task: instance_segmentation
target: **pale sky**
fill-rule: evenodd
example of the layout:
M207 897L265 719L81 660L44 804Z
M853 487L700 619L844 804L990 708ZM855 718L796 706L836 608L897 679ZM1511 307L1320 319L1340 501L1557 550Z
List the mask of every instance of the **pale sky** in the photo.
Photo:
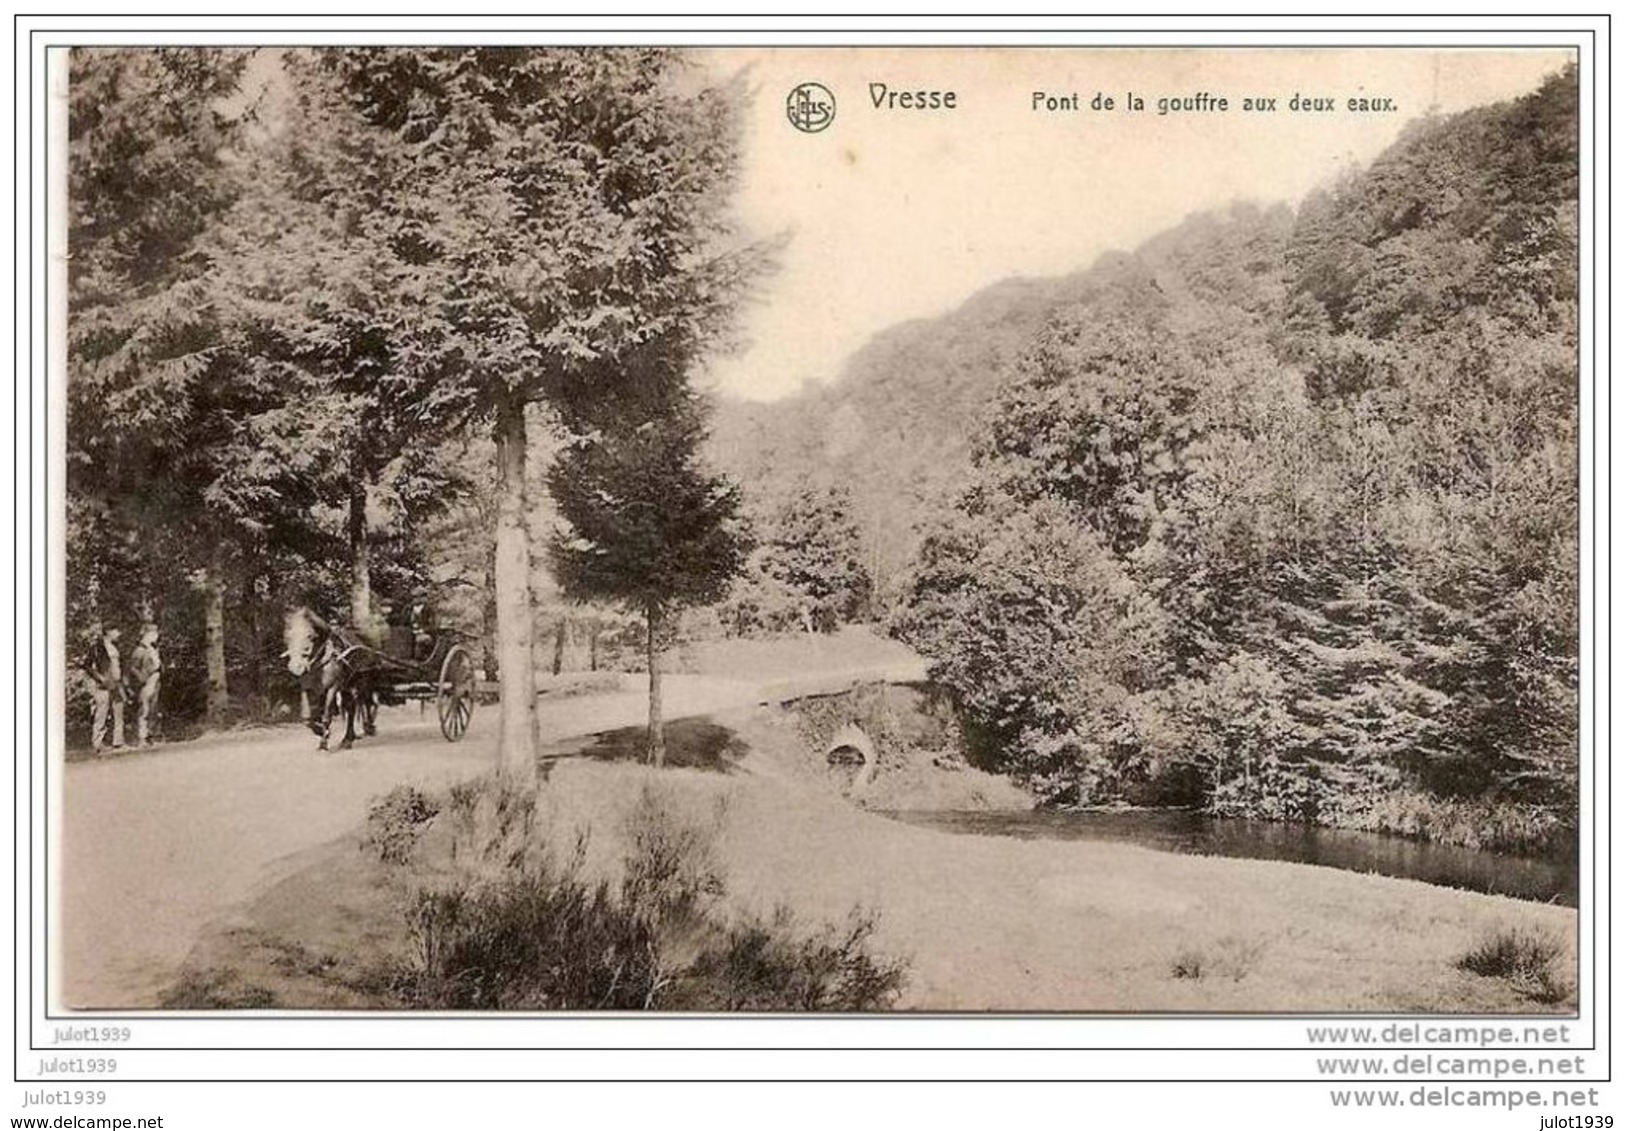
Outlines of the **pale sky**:
M766 282L744 319L745 349L712 364L707 379L724 392L762 401L787 395L808 381L827 381L875 333L901 320L939 315L1004 277L1060 275L1085 268L1105 250L1132 248L1191 213L1240 200L1293 203L1346 168L1367 163L1431 106L1446 113L1527 93L1568 61L1567 52L1544 50L1209 50L767 48L708 52L708 62L720 76L746 68L752 93L739 205L742 222L756 235L790 234L779 271ZM791 127L784 108L789 91L810 80L834 92L837 114L827 129L810 135ZM871 83L898 90L954 90L955 110L875 109ZM1157 98L1203 95L1228 98L1228 111L1157 112ZM1078 97L1079 110L1034 111L1035 92ZM1349 97L1392 98L1397 112L1355 113L1345 107ZM1336 99L1335 112L1292 112L1294 94ZM1243 112L1246 96L1277 98L1276 113ZM1097 91L1116 100L1111 111L1088 108ZM1129 91L1145 99L1144 112L1122 110Z

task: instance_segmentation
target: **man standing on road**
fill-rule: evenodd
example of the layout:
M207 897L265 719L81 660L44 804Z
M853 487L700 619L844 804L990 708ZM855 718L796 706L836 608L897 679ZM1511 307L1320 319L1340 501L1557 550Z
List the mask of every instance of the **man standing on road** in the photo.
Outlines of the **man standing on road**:
M119 650L117 646L121 633L118 628L107 628L88 658L85 666L92 679L93 751L98 756L102 755L105 728L110 709L113 716L112 745L114 750L124 747L124 712L125 690Z
M136 715L137 747L149 748L151 723L156 709L162 666L158 646L158 630L156 625L148 624L143 629L138 646L133 650L127 670L128 685L136 695Z

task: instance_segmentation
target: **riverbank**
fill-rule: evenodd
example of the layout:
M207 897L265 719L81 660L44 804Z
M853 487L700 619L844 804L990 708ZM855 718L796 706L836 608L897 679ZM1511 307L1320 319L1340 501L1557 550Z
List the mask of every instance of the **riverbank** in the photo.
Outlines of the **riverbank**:
M1496 853L1417 841L1385 834L1301 824L1210 817L1197 811L1157 809L1036 810L1021 812L976 810L898 809L886 815L913 825L964 835L994 835L1043 840L1091 840L1128 843L1161 851L1308 864L1419 881L1435 885L1570 907L1578 906L1578 860Z
M859 809L795 767L765 736L776 726L771 712L757 708L711 719L725 754L706 764L655 772L608 755L555 762L543 788L547 833L565 843L585 834L588 872L609 877L624 851L628 814L646 785L679 810L705 816L715 827L714 852L731 914L767 916L785 906L804 924L845 922L856 908L875 915L874 951L907 963L907 977L896 1009L938 1011L1548 1013L1573 1010L1575 914L1572 910L1299 864L1177 855L1119 844L1019 840L1000 836L963 836L907 826ZM195 1004L376 1009L384 999L367 991L366 972L410 949L404 913L358 848L359 832L309 853L293 871L214 925L190 957L182 984ZM1458 963L1489 940L1514 934L1552 939L1562 952L1553 972L1559 993L1532 996L1526 983L1468 972Z

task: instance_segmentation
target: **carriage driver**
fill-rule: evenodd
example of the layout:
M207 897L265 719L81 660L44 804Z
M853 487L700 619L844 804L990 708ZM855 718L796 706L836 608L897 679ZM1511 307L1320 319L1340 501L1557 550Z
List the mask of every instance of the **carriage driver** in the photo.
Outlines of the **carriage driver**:
M394 659L409 663L414 660L414 635L412 625L412 609L409 603L385 605L383 609L387 626L383 650L385 654Z
M415 610L415 644L417 657L420 661L429 658L434 652L440 628L439 612L432 592L425 592Z
M162 667L158 646L159 633L156 625L149 623L143 628L138 645L132 652L126 671L126 679L136 698L136 716L137 746L150 747L150 726L157 705Z

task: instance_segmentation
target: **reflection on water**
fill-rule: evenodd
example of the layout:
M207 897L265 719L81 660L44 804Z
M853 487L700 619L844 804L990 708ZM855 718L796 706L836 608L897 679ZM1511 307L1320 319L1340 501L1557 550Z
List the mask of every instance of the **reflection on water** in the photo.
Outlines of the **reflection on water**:
M907 810L884 814L906 823L963 834L1008 836L1026 839L1092 840L1126 842L1163 851L1307 863L1403 878L1517 898L1575 906L1577 901L1577 861L1524 857L1425 843L1383 834L1294 824L1211 817L1189 811L1153 810L1068 812L1050 811L1017 812Z

